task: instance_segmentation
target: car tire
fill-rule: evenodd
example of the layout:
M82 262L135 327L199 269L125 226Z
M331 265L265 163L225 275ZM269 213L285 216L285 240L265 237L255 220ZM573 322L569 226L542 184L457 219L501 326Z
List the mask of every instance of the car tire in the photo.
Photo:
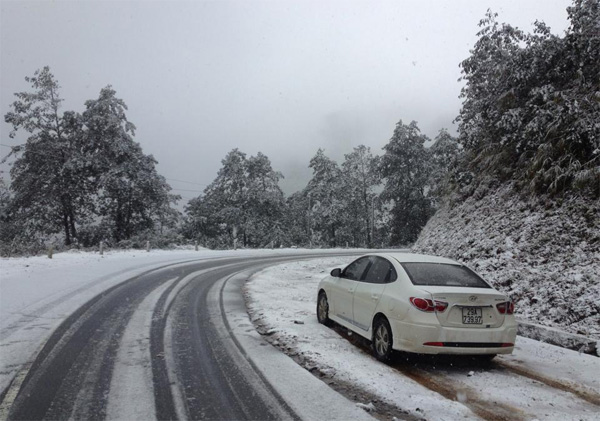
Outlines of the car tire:
M327 296L325 292L321 291L318 296L317 305L317 316L318 322L326 326L331 326L332 322L328 315L329 309L328 301Z
M391 328L388 321L385 317L379 317L374 321L373 328L373 334L372 347L374 356L380 361L384 362L388 362L392 360L393 352L392 345L393 347L393 337Z

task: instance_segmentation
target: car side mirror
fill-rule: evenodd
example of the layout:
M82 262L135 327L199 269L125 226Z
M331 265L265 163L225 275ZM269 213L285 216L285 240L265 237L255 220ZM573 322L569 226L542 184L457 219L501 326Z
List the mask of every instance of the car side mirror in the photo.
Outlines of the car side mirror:
M333 277L340 277L341 273L341 269L340 268L336 268L332 270L330 274Z

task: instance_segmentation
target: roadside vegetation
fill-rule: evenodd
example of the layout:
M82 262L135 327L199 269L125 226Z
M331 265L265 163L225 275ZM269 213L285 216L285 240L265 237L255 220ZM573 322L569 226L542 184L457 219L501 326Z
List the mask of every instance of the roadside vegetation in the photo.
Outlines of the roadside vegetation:
M447 175L446 196L435 216L429 220L414 247L416 251L447 256L469 264L517 302L517 314L531 321L600 339L600 305L597 298L600 293L600 9L599 1L576 1L568 10L571 26L563 37L553 35L543 23L537 22L534 34L526 34L506 24L499 24L491 12L481 23L480 38L471 55L462 65L466 85L462 94L465 101L459 117L459 142L463 149L453 170Z
M588 245L586 253L598 253L597 214L588 212L600 198L600 2L596 0L576 0L568 10L570 26L564 35L556 35L542 22L536 22L533 34L499 22L491 11L481 20L479 37L468 58L461 63L463 105L457 118L457 137L442 128L434 140L421 133L417 123L399 121L380 155L363 144L348 152L340 165L319 149L308 164L314 173L304 189L286 197L277 183L285 175L273 168L267 155L249 156L236 148L227 154L214 181L197 197L188 202L183 215L172 206L181 198L173 194L167 180L156 171L156 160L134 140L135 126L126 119L127 106L109 85L95 99L87 101L80 112L61 110L60 86L47 66L26 79L32 90L19 93L4 121L13 126L12 137L19 132L27 136L23 144L13 147L2 162L11 162L10 185L0 182L0 251L1 255L36 253L49 247L97 247L101 241L112 247L144 247L149 240L154 248L185 243L215 248L306 247L391 247L412 245L432 216L441 209L448 215L466 202L475 203L470 218L483 218L475 204L501 190L504 197L516 198L531 209L559 209L566 205L576 207L573 215L586 215L586 227L571 234Z
M101 240L124 245L141 232L174 225L176 214L170 206L178 197L170 193L170 187L155 168L157 161L150 155L144 154L140 145L133 140L136 127L126 117L127 106L109 85L101 90L97 99L86 101L83 112L61 111L60 85L47 66L25 80L31 84L31 92L18 92L11 111L5 115L5 121L13 126L12 138L19 130L29 135L24 144L14 147L4 159L16 158L12 164L10 190L3 182L0 186L1 249L3 254L35 252L58 235L65 246L96 246Z

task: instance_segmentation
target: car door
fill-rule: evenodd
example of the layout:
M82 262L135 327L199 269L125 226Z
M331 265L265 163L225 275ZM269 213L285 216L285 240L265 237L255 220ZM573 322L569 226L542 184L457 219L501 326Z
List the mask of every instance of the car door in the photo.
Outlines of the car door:
M331 298L333 302L333 312L335 316L352 324L354 323L353 316L353 295L359 280L365 271L371 263L369 257L363 257L353 262L344 269L338 278L333 282L332 289L333 295Z
M396 279L396 274L392 264L382 257L370 256L371 263L368 270L364 275L362 281L358 282L354 292L353 301L353 314L354 324L362 330L367 331L371 328L371 321L378 304L385 290L387 283L391 282Z

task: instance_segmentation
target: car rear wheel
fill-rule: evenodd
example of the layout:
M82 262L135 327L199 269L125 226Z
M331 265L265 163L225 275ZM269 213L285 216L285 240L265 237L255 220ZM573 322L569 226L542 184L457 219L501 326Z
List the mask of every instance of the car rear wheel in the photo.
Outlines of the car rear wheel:
M329 307L326 293L322 291L319 294L317 304L317 314L318 322L322 324L327 326L331 326L332 322L328 316Z
M387 320L383 317L380 317L374 321L374 325L372 346L374 355L379 361L387 362L391 360L393 351L392 347L393 343L393 338L391 328Z

